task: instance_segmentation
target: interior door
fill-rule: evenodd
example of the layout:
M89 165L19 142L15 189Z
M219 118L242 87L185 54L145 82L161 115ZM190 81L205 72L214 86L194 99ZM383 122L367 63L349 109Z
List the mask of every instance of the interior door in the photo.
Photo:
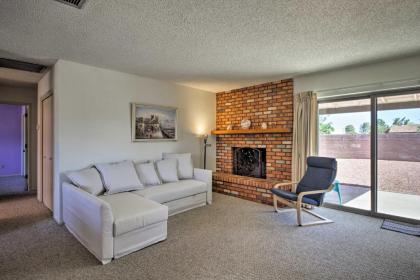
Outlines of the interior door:
M45 206L52 210L53 208L53 96L50 96L42 101L42 200Z

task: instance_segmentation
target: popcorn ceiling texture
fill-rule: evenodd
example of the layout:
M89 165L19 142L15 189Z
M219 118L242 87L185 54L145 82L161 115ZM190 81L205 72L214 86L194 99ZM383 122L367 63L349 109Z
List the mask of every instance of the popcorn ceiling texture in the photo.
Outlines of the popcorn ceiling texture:
M420 0L393 1L383 0L370 1L328 0L284 1L226 0L203 1L189 0L168 1L108 0L88 0L81 10L50 0L0 0L0 55L33 59L39 62L54 63L57 58L135 74L142 76L171 81L193 87L215 92L291 77L306 73L379 61L420 52Z
M269 128L289 128L291 132L270 134L248 134L218 135L216 147L216 172L213 177L214 181L213 190L222 193L254 201L271 204L273 199L269 190L277 182L291 179L292 139L293 117L293 80L289 79L276 82L267 83L229 91L217 93L216 102L216 125L218 129L225 129L228 124L232 125L234 129L239 129L241 120L246 118L252 121L251 128L261 128L261 123L266 122ZM266 173L267 179L259 179L248 177L232 175L233 164L232 147L266 148ZM287 185L284 189L291 189Z

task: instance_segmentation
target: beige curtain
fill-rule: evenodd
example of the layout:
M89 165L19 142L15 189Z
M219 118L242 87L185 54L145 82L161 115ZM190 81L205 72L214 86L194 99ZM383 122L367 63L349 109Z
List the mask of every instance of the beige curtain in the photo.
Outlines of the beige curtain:
M313 92L302 92L294 96L294 113L293 136L292 170L292 181L300 181L306 170L306 158L311 155L316 155L318 147L318 111L317 94Z

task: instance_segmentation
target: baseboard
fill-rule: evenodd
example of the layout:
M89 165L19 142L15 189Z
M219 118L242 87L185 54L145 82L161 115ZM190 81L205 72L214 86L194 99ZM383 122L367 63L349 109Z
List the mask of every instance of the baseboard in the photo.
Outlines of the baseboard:
M18 176L21 177L25 177L25 176L20 174L19 172L18 174L14 174L4 175L0 175L0 177L14 177Z
M17 193L1 194L0 198L1 197L11 197L28 196L32 196L37 194L37 192L35 191L25 191L23 192Z

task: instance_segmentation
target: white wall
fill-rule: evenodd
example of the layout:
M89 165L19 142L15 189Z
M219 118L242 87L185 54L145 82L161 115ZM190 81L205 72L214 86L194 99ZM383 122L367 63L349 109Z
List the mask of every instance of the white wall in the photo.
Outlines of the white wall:
M216 98L215 94L164 82L119 72L84 65L67 61L59 60L54 67L54 128L55 144L54 217L57 222L62 222L61 213L61 189L60 182L64 179L63 172L76 169L83 168L93 163L131 159L136 160L161 158L162 152L189 152L193 154L194 166L200 166L201 148L197 133L209 133L211 129L215 127ZM179 107L178 124L178 141L137 143L131 142L131 121L130 102L145 103ZM215 169L215 146L213 142L211 147L208 151L208 167Z
M415 85L420 85L420 56L414 56L390 61L349 68L333 71L316 73L300 76L294 78L294 89L295 93L306 91L315 91L320 93L320 96L327 96L366 91L378 90L403 87Z

